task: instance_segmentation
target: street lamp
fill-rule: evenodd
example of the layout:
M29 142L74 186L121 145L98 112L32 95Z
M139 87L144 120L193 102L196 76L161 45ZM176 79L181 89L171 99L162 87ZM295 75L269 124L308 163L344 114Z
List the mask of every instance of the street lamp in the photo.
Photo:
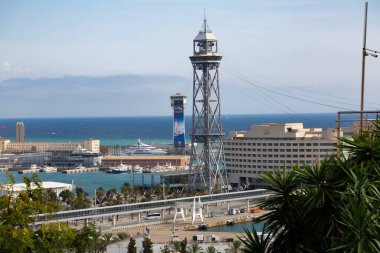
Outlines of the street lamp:
M367 23L368 3L367 1L365 4L365 11L364 30L363 40L362 57L362 69L361 88L361 95L360 114L360 131L362 130L363 126L363 120L364 102L364 93L365 73L365 57L368 56L372 56L376 58L379 56L379 52L377 51L366 48L366 43Z

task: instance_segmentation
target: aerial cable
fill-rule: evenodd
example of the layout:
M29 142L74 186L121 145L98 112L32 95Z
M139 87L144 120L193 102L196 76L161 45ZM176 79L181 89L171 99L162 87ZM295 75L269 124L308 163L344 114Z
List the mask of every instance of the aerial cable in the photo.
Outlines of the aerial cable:
M283 85L297 89L303 91L311 93L329 97L346 101L349 100L359 103L357 99L336 96L329 94L327 94L322 92L309 89L292 85L291 85L278 81L266 76L258 74L251 70L248 71L252 72L255 75L261 77L270 81L274 83L275 84ZM355 103L355 105L339 101L341 102L333 102L335 103L348 105L357 106ZM366 102L366 104L371 104L376 106L380 106L378 103L370 102ZM229 64L236 69L236 67L232 65L232 63L228 61L228 59L224 60ZM318 98L314 97L314 98L323 100L328 101L328 100L322 98ZM279 89L281 88L271 86L275 89ZM379 108L369 107L373 109L377 109Z
M261 86L251 81L245 77L238 71L236 72L239 73L240 76L234 75L233 73L234 76L243 81L257 88L261 89L266 90L269 92L273 93L286 97L301 101L309 103L323 106L341 110L353 110L347 108L331 105L318 102L304 99L296 97L272 90Z
M258 87L255 88L259 91L259 92L263 94L271 100L283 107L283 108L280 108L283 112L283 109L284 108L287 109L287 110L292 112L293 113L298 113L296 112L289 107L280 102L274 98L266 92L262 90ZM234 75L234 74L227 69L224 68L224 70L225 70L231 74ZM289 112L284 111L287 113Z

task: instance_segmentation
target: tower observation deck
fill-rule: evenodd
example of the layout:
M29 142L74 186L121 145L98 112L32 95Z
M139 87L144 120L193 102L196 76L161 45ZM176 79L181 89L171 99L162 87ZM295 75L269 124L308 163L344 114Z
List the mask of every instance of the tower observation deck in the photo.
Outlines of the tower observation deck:
M224 159L223 142L224 134L222 130L222 123L220 106L219 67L222 57L218 52L218 40L208 27L206 17L205 19L202 28L193 41L193 54L190 58L193 68L193 104L191 137L192 157L192 161L189 180L189 186L196 190L203 188L212 193L225 188L227 184L227 179L224 164Z

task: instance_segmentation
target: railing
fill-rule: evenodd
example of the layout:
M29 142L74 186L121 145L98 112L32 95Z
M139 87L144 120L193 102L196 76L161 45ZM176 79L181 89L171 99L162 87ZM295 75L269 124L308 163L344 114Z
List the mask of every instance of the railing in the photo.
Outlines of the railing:
M259 199L268 197L272 194L267 190L260 189L254 190L237 192L216 194L181 198L164 200L121 205L101 207L76 210L65 211L49 214L41 214L36 216L35 224L39 224L50 221L68 221L99 217L113 215L124 214L167 209L175 206L175 202L185 202L192 203L194 199L198 200L199 198L202 204L214 203L226 201L249 199Z

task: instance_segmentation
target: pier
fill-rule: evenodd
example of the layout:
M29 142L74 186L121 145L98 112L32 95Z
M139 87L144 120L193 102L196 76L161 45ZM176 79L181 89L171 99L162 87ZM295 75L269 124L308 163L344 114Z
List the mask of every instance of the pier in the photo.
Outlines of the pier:
M63 170L62 173L65 174L73 174L77 173L94 172L99 171L99 168L97 167L93 167L89 168L81 168L71 169Z
M20 170L19 169L18 174L29 174L38 173L41 171L38 169L28 169L24 170Z

